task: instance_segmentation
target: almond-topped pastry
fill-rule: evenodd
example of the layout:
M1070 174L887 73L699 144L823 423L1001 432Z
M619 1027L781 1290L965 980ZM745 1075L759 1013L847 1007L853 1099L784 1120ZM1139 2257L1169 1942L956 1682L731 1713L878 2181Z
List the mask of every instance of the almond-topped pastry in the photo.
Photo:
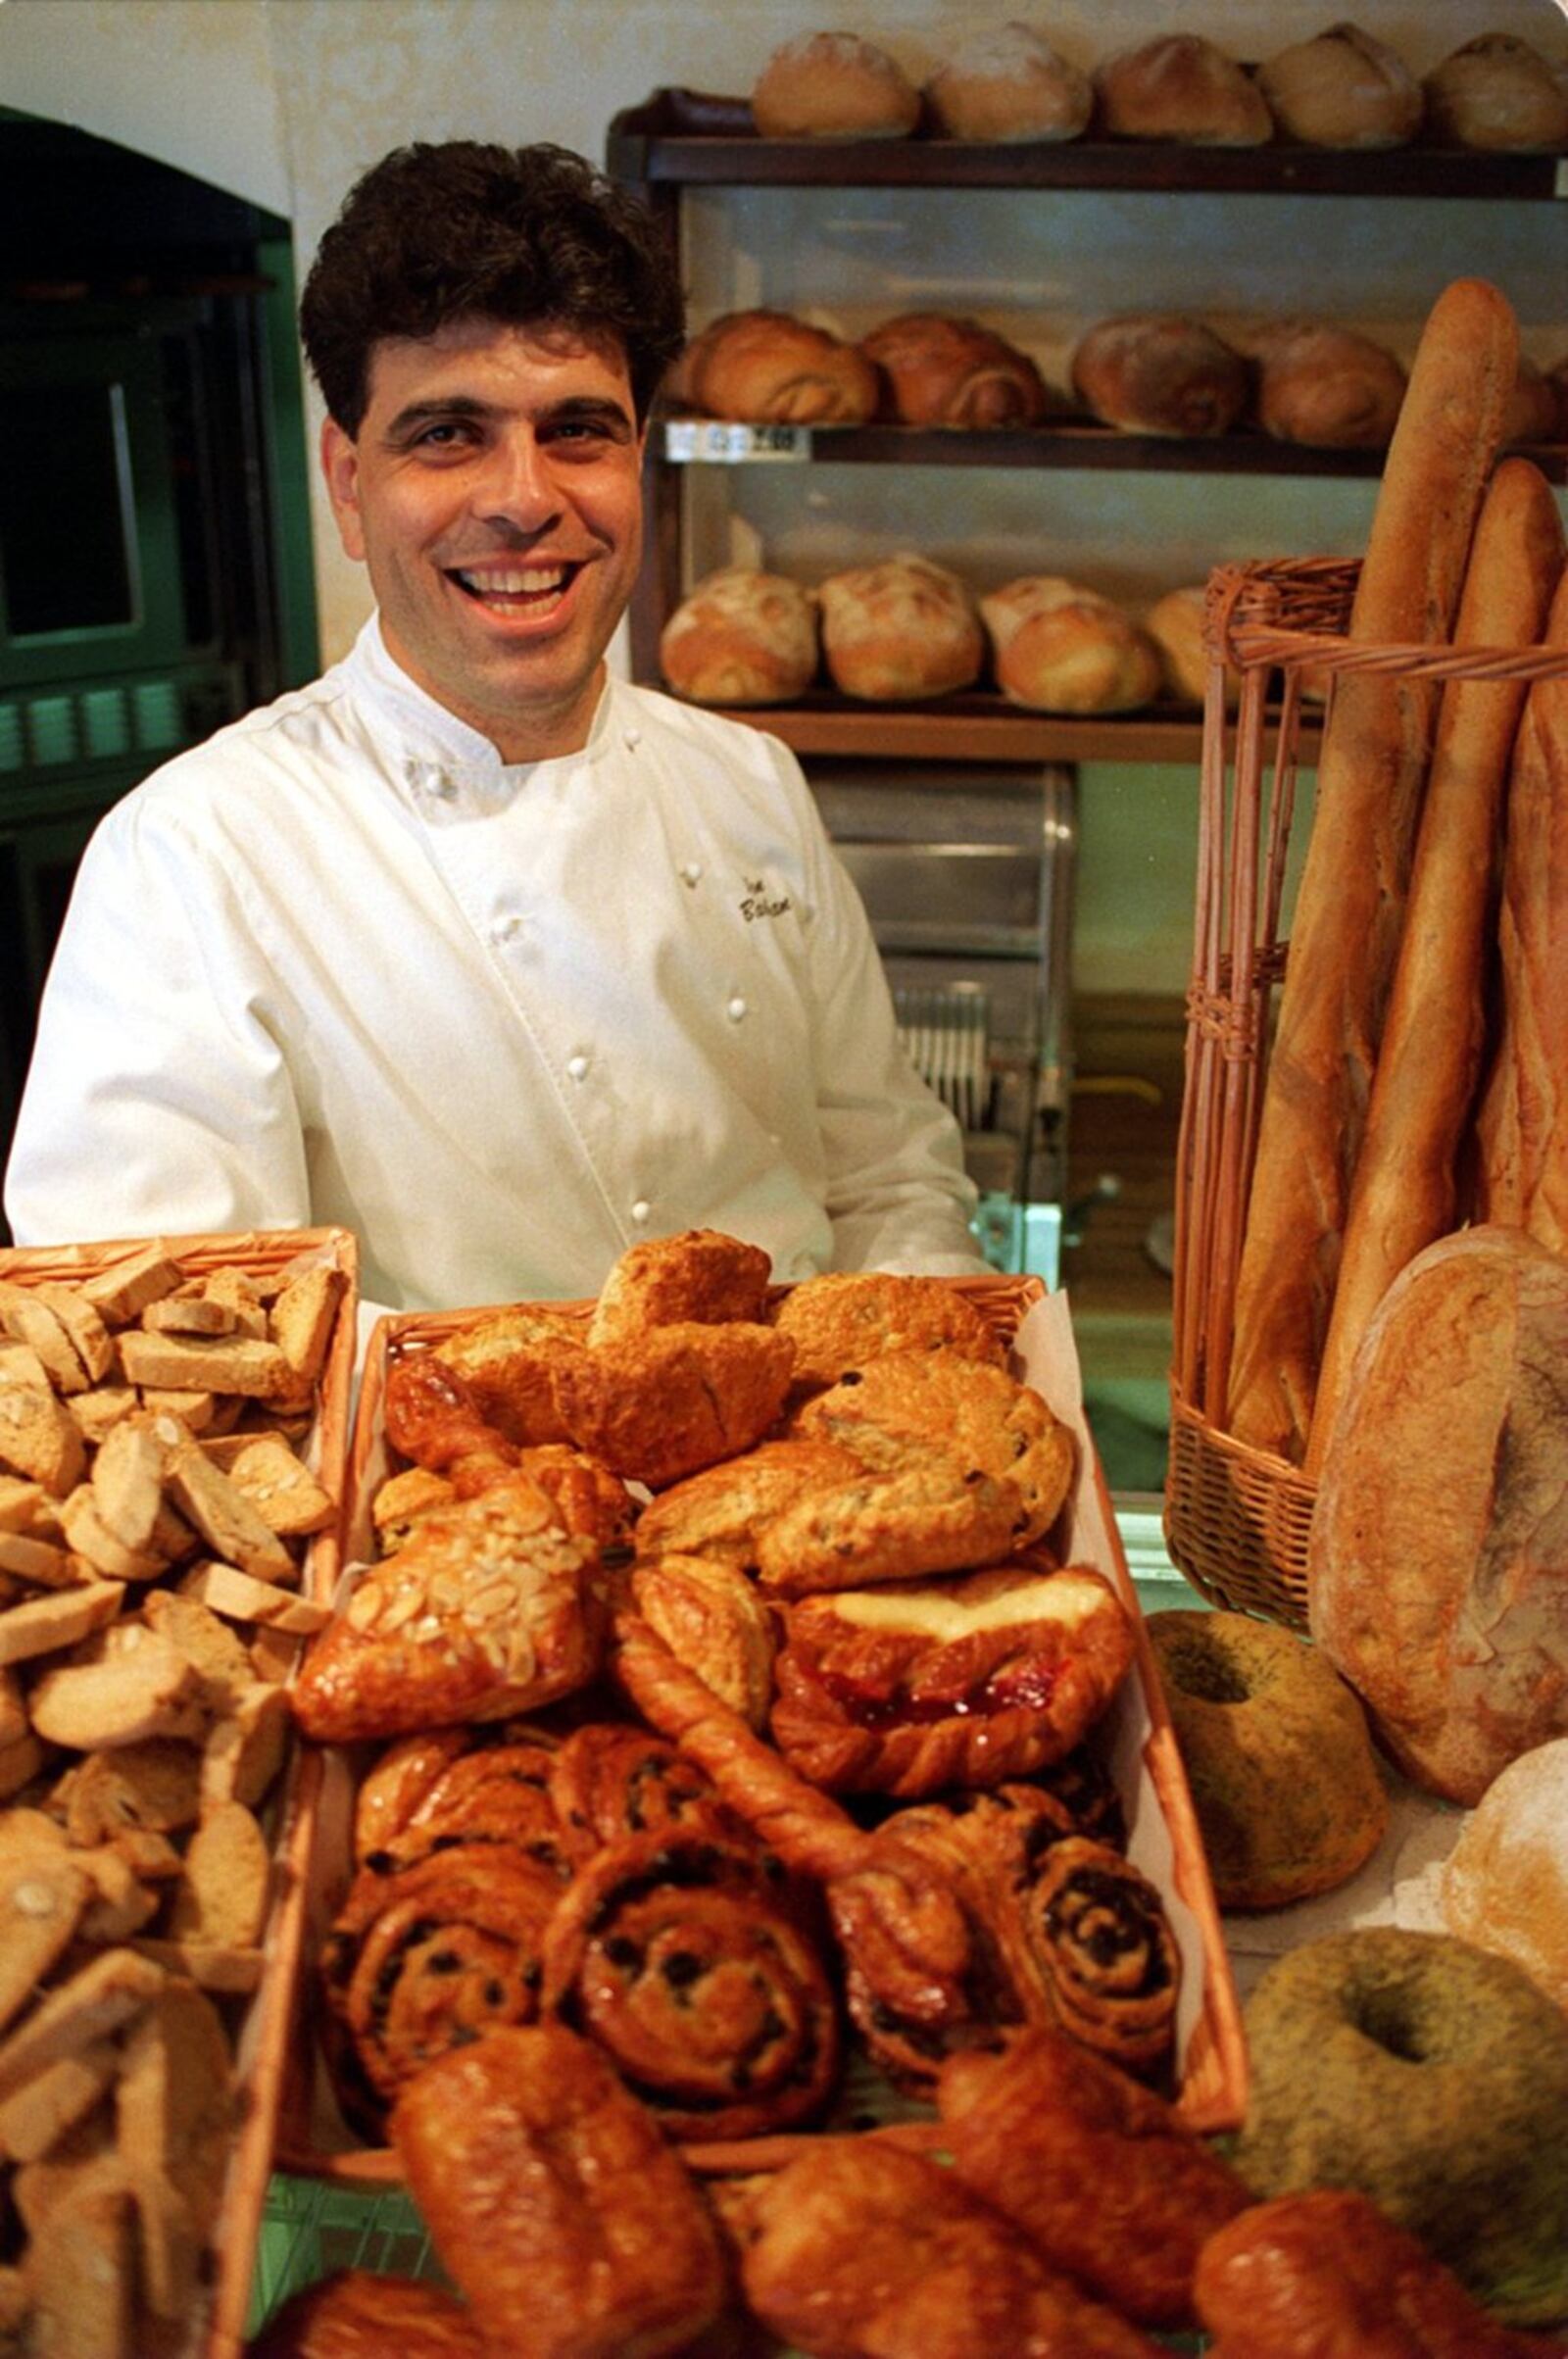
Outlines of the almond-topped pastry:
M1102 1714L1131 1664L1134 1641L1129 1617L1102 1577L1085 1567L1040 1572L1008 1565L942 1581L900 1584L807 1597L787 1609L787 1637L774 1667L778 1694L771 1718L772 1735L785 1758L814 1783L833 1791L875 1791L916 1797L953 1786L989 1787L1053 1763L1073 1748Z
M600 1611L590 1581L600 1559L592 1543L564 1532L549 1495L525 1476L496 1485L475 1499L426 1516L395 1555L364 1570L342 1612L311 1649L292 1695L296 1719L308 1735L323 1743L393 1737L466 1720L489 1720L535 1707L585 1684L598 1663Z

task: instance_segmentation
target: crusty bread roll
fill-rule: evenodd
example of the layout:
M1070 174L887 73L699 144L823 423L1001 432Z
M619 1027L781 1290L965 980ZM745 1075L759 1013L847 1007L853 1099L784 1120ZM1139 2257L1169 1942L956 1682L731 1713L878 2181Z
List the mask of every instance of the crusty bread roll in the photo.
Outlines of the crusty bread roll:
M1330 148L1372 149L1405 145L1415 136L1423 119L1424 99L1420 82L1395 51L1352 23L1343 22L1310 38L1286 47L1258 68L1257 82L1281 130L1303 143Z
M991 640L996 680L1007 701L1032 709L1071 713L1100 713L1131 710L1149 703L1161 686L1162 666L1158 650L1148 634L1102 596L1060 576L1024 576L980 599L980 611Z
M1425 85L1428 136L1476 149L1501 151L1552 149L1568 146L1568 90L1549 65L1529 43L1507 33L1483 33L1454 51L1427 76Z
M1453 1801L1473 1805L1513 1758L1568 1731L1568 1430L1561 1413L1558 1374L1568 1363L1568 1263L1519 1230L1482 1225L1434 1242L1396 1280L1376 1311L1332 1437L1313 1511L1308 1549L1308 1613L1312 1637L1364 1701L1383 1745L1407 1777Z
M815 608L808 590L781 575L739 566L724 568L706 577L667 619L661 637L661 667L667 683L677 694L708 705L756 706L787 701L803 692L817 671L818 652Z
M918 699L954 691L974 682L982 667L985 640L972 596L959 577L919 555L902 555L881 563L829 576L818 585L823 654L834 681L845 694L879 702Z
M1556 1252L1568 1253L1568 986L1564 902L1568 855L1568 677L1539 679L1528 691L1506 789L1501 915L1502 1025L1479 1121L1478 1211L1481 1218L1519 1225ZM1568 650L1568 579L1566 574L1557 587L1543 635L1546 643Z
M680 366L678 380L695 406L710 415L727 419L810 424L861 422L874 415L880 388L875 369L857 346L792 315L764 308L720 316L700 333Z
M1064 59L1039 31L1024 23L1011 22L978 31L963 41L927 81L925 94L937 132L952 138L995 142L1070 140L1085 131L1093 110L1093 87L1088 75Z
M1193 34L1171 34L1120 52L1102 61L1094 74L1098 129L1107 135L1200 144L1251 146L1268 142L1274 129L1266 99L1243 67L1210 41Z
M1034 361L998 333L971 319L930 313L914 313L884 321L862 340L861 350L884 374L886 412L906 424L975 428L1013 428L1037 425L1047 414L1051 398Z
M1458 1153L1481 1072L1495 843L1510 757L1526 692L1524 681L1453 681L1444 691L1411 877L1407 916L1378 1057L1363 1145L1354 1173L1305 1464L1313 1474L1323 1458L1362 1337L1388 1285L1423 1247L1459 1224ZM1531 463L1515 458L1496 468L1478 521L1454 632L1455 645L1505 647L1538 644L1564 562L1564 533L1552 488Z
M1348 328L1308 319L1277 321L1250 330L1240 340L1258 366L1254 399L1258 423L1275 439L1322 448L1382 448L1390 441L1405 391L1406 373L1396 357L1376 341Z
M1321 751L1314 820L1294 914L1236 1288L1229 1427L1241 1442L1299 1461L1305 1447L1348 1202L1397 950L1438 696L1430 681L1363 671L1338 678ZM1518 331L1507 300L1487 282L1463 278L1447 286L1428 317L1386 465L1348 626L1352 639L1403 644L1444 640L1451 627L1474 526L1514 380Z
M1118 316L1096 324L1079 342L1070 364L1071 383L1080 401L1100 419L1127 431L1182 438L1208 437L1225 433L1242 414L1250 391L1250 374L1246 360L1202 322L1175 313L1138 313Z
M1144 616L1144 627L1159 650L1165 685L1170 694L1185 703L1201 705L1205 697L1210 658L1202 637L1206 593L1204 585L1182 585L1158 599ZM1240 697L1241 674L1237 666L1225 666L1225 703L1233 706Z
M1441 1886L1443 1913L1448 1930L1459 1938L1514 1960L1568 2013L1568 1735L1524 1752L1499 1773L1466 1821L1444 1867Z
M762 137L786 139L855 139L906 136L916 125L920 110L919 93L894 59L881 48L852 32L828 30L794 37L776 48L763 66L752 91L752 112L757 130Z
M1514 392L1504 425L1504 442L1538 443L1555 440L1562 430L1564 419L1563 391L1559 383L1532 361L1521 354Z

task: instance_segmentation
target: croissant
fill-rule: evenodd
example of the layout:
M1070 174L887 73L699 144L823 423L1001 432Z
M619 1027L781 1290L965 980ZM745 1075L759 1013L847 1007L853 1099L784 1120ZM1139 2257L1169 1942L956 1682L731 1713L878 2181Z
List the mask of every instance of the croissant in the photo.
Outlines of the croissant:
M887 408L897 420L911 425L973 428L1023 428L1041 423L1051 405L1047 387L1032 360L998 333L972 319L916 312L887 320L861 340L861 350L883 372L887 387Z

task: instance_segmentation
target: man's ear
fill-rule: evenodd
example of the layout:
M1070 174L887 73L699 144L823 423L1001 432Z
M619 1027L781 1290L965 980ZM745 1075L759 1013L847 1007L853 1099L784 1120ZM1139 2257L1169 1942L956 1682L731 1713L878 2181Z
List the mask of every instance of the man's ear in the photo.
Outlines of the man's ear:
M322 422L319 450L322 474L345 553L352 559L364 562L366 551L358 495L358 455L355 441L329 416Z

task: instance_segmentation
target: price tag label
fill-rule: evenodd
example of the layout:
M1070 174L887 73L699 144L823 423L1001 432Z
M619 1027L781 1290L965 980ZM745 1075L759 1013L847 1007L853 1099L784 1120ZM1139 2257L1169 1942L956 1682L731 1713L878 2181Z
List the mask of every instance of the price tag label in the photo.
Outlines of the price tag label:
M664 425L664 455L667 461L685 464L737 464L805 462L811 456L811 438L809 428L784 423L750 424L719 420L670 420Z

